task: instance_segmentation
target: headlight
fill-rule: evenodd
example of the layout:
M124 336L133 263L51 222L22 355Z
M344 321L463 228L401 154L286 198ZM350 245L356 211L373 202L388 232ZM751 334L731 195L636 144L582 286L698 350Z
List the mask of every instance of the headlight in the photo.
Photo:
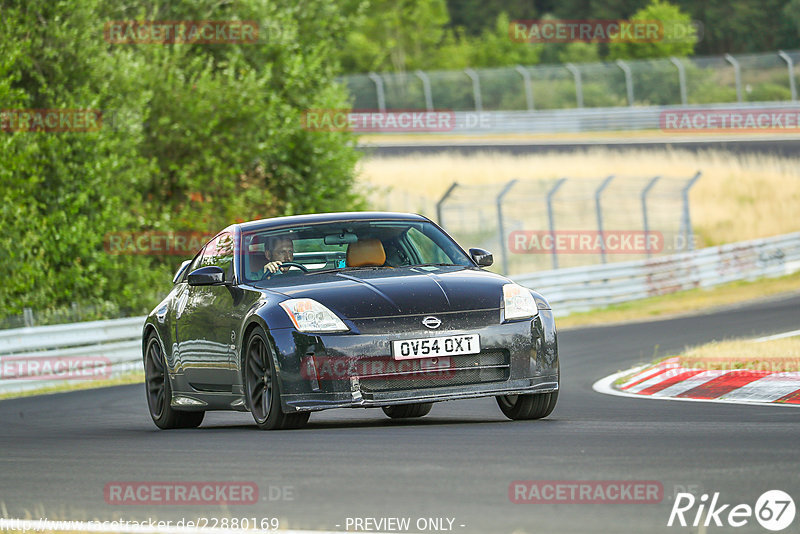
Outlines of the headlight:
M323 305L313 299L305 298L291 299L281 302L280 305L286 312L298 331L305 332L340 332L349 330L347 326L331 311Z
M505 313L505 319L516 319L529 318L534 316L538 313L538 309L535 300L528 289L516 284L507 284L503 286L503 294Z

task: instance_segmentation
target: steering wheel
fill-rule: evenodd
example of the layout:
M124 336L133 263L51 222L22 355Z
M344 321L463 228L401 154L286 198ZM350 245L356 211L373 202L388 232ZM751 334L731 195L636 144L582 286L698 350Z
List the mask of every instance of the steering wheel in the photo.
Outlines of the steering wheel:
M307 273L308 269L305 265L295 262L282 262L279 268L281 268L285 266L290 267L294 267L298 268L305 273ZM267 271L262 275L261 280L263 280L274 273Z

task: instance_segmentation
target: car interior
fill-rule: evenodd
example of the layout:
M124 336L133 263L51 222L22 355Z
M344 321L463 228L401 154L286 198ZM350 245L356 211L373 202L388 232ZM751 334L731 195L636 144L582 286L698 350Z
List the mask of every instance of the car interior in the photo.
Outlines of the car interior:
M375 267L385 267L392 268L422 264L428 262L441 262L448 263L452 261L437 245L416 228L403 225L386 225L380 226L355 225L347 227L307 228L291 229L280 232L265 232L244 236L244 267L249 279L260 279L255 273L261 273L267 262L264 253L268 237L281 234L290 238L294 244L294 262L304 265L310 272L348 268ZM300 274L300 270L293 269L287 272Z

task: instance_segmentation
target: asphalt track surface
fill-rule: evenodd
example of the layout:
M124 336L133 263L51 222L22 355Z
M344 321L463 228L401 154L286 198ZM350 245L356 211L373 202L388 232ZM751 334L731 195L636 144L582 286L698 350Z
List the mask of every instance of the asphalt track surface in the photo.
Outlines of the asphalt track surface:
M799 410L787 407L691 403L607 396L592 391L592 382L606 375L694 343L737 336L758 336L796 329L800 323L800 294L701 315L641 323L563 331L559 334L563 388L557 409L547 420L514 423L503 418L493 398L437 404L429 416L411 423L390 421L378 410L337 410L313 414L308 427L300 431L258 432L247 413L211 413L198 430L158 431L149 419L142 385L0 401L0 512L16 518L166 520L203 517L279 517L282 528L344 530L347 517L411 517L412 527L418 518L454 518L453 532L521 533L558 532L704 532L703 528L666 527L676 491L720 492L719 503L752 505L765 490L782 489L800 505ZM260 503L246 506L111 506L104 501L104 486L111 481L254 481L259 487ZM655 504L513 504L508 497L509 484L516 480L654 480L664 485L663 501ZM709 532L766 532L752 517L744 528L709 528ZM290 488L292 499L269 500L271 488ZM791 526L782 532L800 532L800 513Z
M401 143L367 144L359 146L359 150L370 156L384 157L388 156L395 157L412 155L444 153L470 155L477 151L495 152L516 155L538 154L552 152L570 152L591 150L598 148L623 151L636 150L681 150L693 152L714 150L740 154L767 154L795 158L800 157L800 138L795 137L768 139L729 138L709 139L692 139L678 136L667 140L651 139L637 140L633 139L621 140L599 140L507 141L488 141L484 139L437 142L430 140L418 143Z

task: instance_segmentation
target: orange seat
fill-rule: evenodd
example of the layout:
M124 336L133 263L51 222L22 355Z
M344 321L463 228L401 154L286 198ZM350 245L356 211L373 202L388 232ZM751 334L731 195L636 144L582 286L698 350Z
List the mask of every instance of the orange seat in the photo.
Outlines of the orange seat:
M252 273L262 272L267 262L264 254L265 246L263 236L255 236L252 240L248 248L249 271Z
M386 256L384 248L380 240L376 239L365 239L349 244L346 253L346 265L350 267L375 266L382 266L386 260Z

